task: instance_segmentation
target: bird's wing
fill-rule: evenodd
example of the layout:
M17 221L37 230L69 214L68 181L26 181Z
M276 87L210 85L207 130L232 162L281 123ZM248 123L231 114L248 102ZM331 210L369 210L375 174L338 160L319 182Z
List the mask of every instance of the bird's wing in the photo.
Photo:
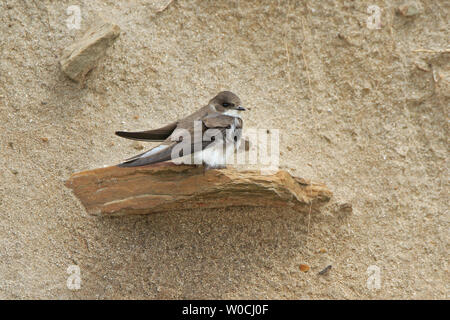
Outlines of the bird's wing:
M121 167L131 167L142 166L159 162L163 162L171 159L172 150L177 143L178 142L174 142L170 144L162 144L152 149L140 154L126 160L122 163L117 166Z
M204 135L204 139L209 140L213 140L212 136L214 136L214 140L217 138L222 139L228 143L233 141L235 146L236 150L240 147L240 140L242 135L242 131L243 123L242 119L238 117L234 117L221 114L216 114L212 115L209 115L202 120L206 128L215 130L208 135L208 130Z
M150 150L128 159L119 165L119 167L131 167L142 166L170 160L188 155L196 151L205 149L214 140L202 141L195 141L194 130L194 121L202 121L202 138L204 132L208 129L217 128L224 136L226 129L234 125L238 128L242 128L242 121L241 119L219 114L205 114L203 110L201 115L200 113L194 117L189 117L170 125L175 125L171 133L162 144ZM183 141L180 137L184 133L190 133L190 144L181 146L180 143L186 143L187 140ZM172 151L177 147L180 151L180 153L177 149L174 155Z
M150 150L135 156L126 160L118 166L120 167L131 167L142 166L175 159L185 156L192 153L197 150L203 150L212 141L200 141L198 142L194 141L193 126L186 122L177 127L169 137L160 145ZM189 140L183 138L183 134L189 134L190 136ZM206 127L202 125L202 133Z
M177 127L177 122L173 122L163 127L157 129L145 131L135 132L130 132L118 131L114 133L121 137L134 140L149 141L163 141L169 137Z

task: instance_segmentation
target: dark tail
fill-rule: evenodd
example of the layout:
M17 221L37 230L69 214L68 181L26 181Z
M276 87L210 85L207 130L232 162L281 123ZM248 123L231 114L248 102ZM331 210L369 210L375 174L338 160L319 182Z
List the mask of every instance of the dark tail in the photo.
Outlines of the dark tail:
M134 140L153 141L162 141L168 138L173 132L177 126L177 122L175 122L160 128L152 130L136 132L130 132L118 131L114 133L121 137Z

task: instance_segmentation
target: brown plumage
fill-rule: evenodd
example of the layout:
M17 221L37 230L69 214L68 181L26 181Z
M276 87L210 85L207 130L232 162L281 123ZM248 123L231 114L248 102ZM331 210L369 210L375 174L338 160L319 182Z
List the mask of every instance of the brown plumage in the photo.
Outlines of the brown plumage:
M203 162L208 168L213 167L223 167L224 163L218 163L213 148L215 140L208 138L211 134L220 138L227 143L232 143L239 145L243 123L239 115L240 111L246 110L241 105L241 101L234 93L227 91L223 91L210 100L208 104L192 114L184 118L157 129L138 132L126 132L120 131L116 132L117 135L128 139L148 141L162 141L161 144L145 152L128 159L119 165L122 167L131 167L147 165L165 161L185 156L199 150L204 151L203 156ZM196 121L198 121L198 126L201 130L203 139L199 139L199 141L194 141L194 130ZM183 141L183 136L189 135L191 143L186 149L186 144L188 140ZM174 154L179 148L182 151ZM181 143L185 144L183 149ZM213 131L208 129L217 129Z

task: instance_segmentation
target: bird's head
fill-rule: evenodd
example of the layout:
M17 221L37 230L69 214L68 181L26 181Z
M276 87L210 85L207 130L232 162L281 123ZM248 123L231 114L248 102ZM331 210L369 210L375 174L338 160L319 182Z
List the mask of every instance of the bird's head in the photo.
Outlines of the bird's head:
M247 110L241 106L241 101L238 96L233 93L229 91L223 91L218 94L212 99L210 100L209 105L213 108L218 112L224 114L236 116L241 111Z

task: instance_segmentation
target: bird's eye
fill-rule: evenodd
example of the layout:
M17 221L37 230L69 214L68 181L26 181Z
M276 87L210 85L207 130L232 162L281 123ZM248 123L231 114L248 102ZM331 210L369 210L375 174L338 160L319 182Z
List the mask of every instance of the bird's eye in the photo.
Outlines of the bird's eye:
M224 107L228 107L231 105L228 103L223 103L222 106Z

